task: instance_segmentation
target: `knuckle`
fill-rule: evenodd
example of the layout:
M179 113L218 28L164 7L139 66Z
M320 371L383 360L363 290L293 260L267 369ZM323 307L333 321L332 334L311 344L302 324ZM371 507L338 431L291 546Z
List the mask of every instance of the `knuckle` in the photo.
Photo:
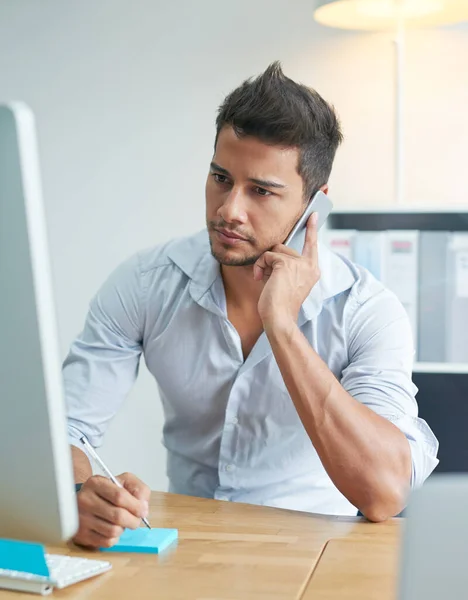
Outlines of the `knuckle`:
M79 523L79 528L77 534L81 537L86 536L84 537L89 536L89 535L91 531L90 522L91 518L88 515L84 516L80 516Z
M114 500L117 505L121 505L124 503L125 497L126 496L125 492L126 491L121 488L116 488L114 494Z
M85 494L92 490L95 490L97 486L97 482L94 476L93 476L83 483L83 484L80 490L77 495L78 498L83 496Z
M151 493L150 489L147 485L142 482L139 482L134 488L134 494L138 499L143 500L149 500L150 494Z
M90 509L92 505L91 494L87 493L85 492L87 491L80 491L80 492L77 497L77 504L79 512L83 511L86 512Z
M83 493L79 492L77 500L77 506L79 514L83 516L88 516L95 512L96 502L96 497L94 493Z
M114 525L116 525L120 527L124 527L125 525L125 519L126 513L127 512L122 509L117 508L116 510L115 508L115 518L112 520Z
M105 478L99 475L93 475L85 482L81 490L85 490L87 488L92 489L96 489L100 487L106 480Z
M107 520L114 525L118 525L119 515L119 510L120 509L112 507L114 508L109 508L106 517Z
M120 538L123 532L123 528L117 525L111 525L109 529L108 535L112 538L114 539L116 538Z

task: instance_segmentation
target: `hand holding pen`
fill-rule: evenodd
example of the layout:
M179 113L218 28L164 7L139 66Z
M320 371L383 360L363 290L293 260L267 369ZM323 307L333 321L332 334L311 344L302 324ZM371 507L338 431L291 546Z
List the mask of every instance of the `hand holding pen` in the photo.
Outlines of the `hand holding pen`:
M100 467L107 477L93 476L86 481L78 494L79 530L73 540L80 545L93 548L104 548L113 546L119 539L125 528L134 529L139 527L142 519L146 527L152 529L147 519L150 491L148 487L134 475L127 473L116 479L97 454L86 438L82 436L80 440L90 458Z

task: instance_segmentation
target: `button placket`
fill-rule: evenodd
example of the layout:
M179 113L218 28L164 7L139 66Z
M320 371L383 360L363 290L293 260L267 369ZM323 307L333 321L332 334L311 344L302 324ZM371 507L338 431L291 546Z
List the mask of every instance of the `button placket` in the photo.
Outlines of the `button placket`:
M245 393L245 386L242 379L238 374L233 383L227 403L225 421L221 438L220 453L218 467L220 486L223 488L234 488L236 477L236 446L239 434L239 428L237 428L239 406Z

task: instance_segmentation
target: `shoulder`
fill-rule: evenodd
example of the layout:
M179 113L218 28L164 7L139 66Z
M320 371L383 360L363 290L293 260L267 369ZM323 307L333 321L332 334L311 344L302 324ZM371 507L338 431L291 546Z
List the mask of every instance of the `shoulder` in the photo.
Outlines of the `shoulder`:
M350 356L370 345L385 347L389 350L397 347L405 354L413 352L414 343L410 319L403 305L396 295L377 279L365 268L345 258L326 249L321 262L323 307L327 315L333 314L333 322L339 322L343 328L343 336Z
M382 282L378 280L365 268L330 250L323 246L320 250L321 288L324 299L331 298L344 293L349 310L355 311L362 307L367 306L385 309L385 306L391 307L398 312L405 314L404 308L396 295L385 286Z
M206 231L201 231L194 235L173 239L165 243L147 248L140 251L130 259L134 267L138 269L141 275L149 278L158 276L159 272L169 269L176 273L184 274L191 279L200 261L209 251L209 243Z

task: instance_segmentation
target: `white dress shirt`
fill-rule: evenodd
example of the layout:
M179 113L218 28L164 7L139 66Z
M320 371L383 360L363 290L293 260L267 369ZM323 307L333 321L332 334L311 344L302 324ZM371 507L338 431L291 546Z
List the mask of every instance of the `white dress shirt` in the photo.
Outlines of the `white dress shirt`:
M70 442L82 448L78 438L84 433L95 448L101 445L107 426L123 402L137 376L141 353L157 383L164 411L163 443L167 450L167 470L171 492L329 514L356 515L356 508L335 488L301 422L280 373L266 335L262 333L247 359L243 359L240 337L227 316L225 295L219 264L211 255L207 232L137 253L116 269L92 300L83 333L75 340L63 366ZM437 464L438 442L425 421L419 419L411 375L414 354L410 322L399 300L368 272L319 245L321 278L303 304L297 322L302 332L344 387L353 397L396 425L409 441L412 457L412 486L420 486Z

